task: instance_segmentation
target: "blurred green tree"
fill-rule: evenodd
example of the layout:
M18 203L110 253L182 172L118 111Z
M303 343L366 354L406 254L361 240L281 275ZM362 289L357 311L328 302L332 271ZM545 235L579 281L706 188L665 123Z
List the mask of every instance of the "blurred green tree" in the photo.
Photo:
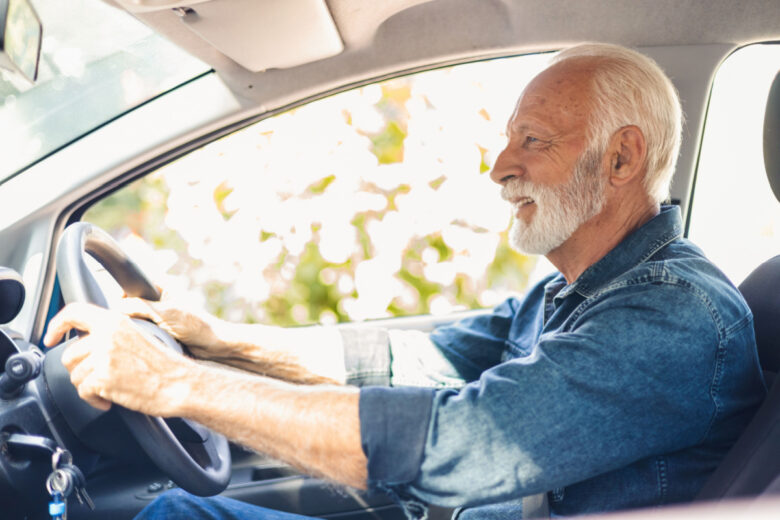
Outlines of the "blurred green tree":
M491 305L510 293L524 290L537 259L514 252L507 243L509 213L489 213L500 202L488 201L481 207L474 203L490 183L485 174L500 144L503 126L480 101L463 102L471 90L484 88L478 75L454 94L454 72L444 70L401 78L327 98L234 133L120 189L96 203L83 217L121 240L138 236L150 247L148 263L165 264L165 273L186 280L185 289L197 292L208 310L219 316L237 321L270 323L284 326L472 309ZM317 136L319 149L300 145L307 135ZM443 115L460 109L462 119L437 122ZM453 196L463 199L460 205L446 201ZM482 134L480 140L466 134L472 130ZM500 70L494 74L497 81L504 80ZM443 81L430 81L437 73Z

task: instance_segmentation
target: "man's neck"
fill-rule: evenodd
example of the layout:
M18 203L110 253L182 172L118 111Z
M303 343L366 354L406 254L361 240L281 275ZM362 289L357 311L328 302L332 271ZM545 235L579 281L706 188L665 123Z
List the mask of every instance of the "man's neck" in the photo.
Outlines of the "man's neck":
M623 206L617 206L608 203L601 212L584 223L562 244L557 248L549 252L546 256L551 263L563 274L569 284L573 283L587 268L594 264L620 243L627 236L658 214L660 210L659 204L642 204L631 207Z

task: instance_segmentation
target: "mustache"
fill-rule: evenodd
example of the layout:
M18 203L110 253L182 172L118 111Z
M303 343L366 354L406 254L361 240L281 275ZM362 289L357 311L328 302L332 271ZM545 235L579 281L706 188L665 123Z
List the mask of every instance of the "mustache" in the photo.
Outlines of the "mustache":
M504 200L509 201L522 197L529 197L535 200L543 194L546 190L550 190L552 188L545 188L527 180L516 178L511 178L502 187L501 192L501 196Z

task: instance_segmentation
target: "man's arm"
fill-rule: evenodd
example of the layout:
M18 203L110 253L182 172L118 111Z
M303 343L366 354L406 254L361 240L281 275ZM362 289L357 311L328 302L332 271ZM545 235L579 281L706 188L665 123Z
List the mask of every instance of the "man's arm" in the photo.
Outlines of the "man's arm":
M189 418L222 433L235 442L284 461L308 473L358 488L366 488L366 459L361 447L358 407L359 391L355 387L335 386L300 386L266 378L225 371L196 365L185 385L188 398L172 411L173 415Z
M186 345L194 356L278 379L301 384L348 384L356 386L406 386L461 387L466 381L462 368L469 352L459 352L452 358L453 349L450 344L459 345L452 332L440 332L439 337L448 340L445 350L432 341L429 333L413 330L388 330L376 327L347 327L341 328L317 326L286 328L255 324L240 324L227 322L198 309L190 308L186 302L168 299L156 302L135 298L125 298L113 306L127 315L151 320ZM483 345L479 352L484 369L498 362L499 353L494 353L494 360L485 353L491 350ZM501 321L494 312L490 319L494 323ZM470 372L478 374L480 370L469 365ZM503 341L498 341L499 349L503 347ZM442 331L453 329L447 326Z
M62 359L81 397L97 408L108 409L112 402L146 414L165 417L177 416L193 419L224 434L232 440L285 461L306 471L348 485L364 488L366 484L366 460L361 445L357 389L337 386L300 386L201 364L160 347L123 315L87 304L71 304L51 320L45 343L52 346L69 330L74 328L88 333L67 347Z
M242 324L226 322L199 309L190 308L185 302L166 299L156 302L135 298L126 298L117 303L116 308L127 315L152 321L186 345L194 356L243 369L263 375L301 384L344 384L346 380L341 335L335 328L318 326L294 328L285 328L256 324Z

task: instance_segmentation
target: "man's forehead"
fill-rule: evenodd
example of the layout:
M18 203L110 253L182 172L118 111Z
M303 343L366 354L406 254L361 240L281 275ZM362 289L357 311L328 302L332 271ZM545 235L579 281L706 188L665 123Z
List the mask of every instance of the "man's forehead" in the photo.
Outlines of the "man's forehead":
M592 68L572 65L567 63L559 63L547 69L535 77L524 90L518 100L510 124L514 121L526 117L548 119L554 124L580 123L588 116L590 109L590 100Z

